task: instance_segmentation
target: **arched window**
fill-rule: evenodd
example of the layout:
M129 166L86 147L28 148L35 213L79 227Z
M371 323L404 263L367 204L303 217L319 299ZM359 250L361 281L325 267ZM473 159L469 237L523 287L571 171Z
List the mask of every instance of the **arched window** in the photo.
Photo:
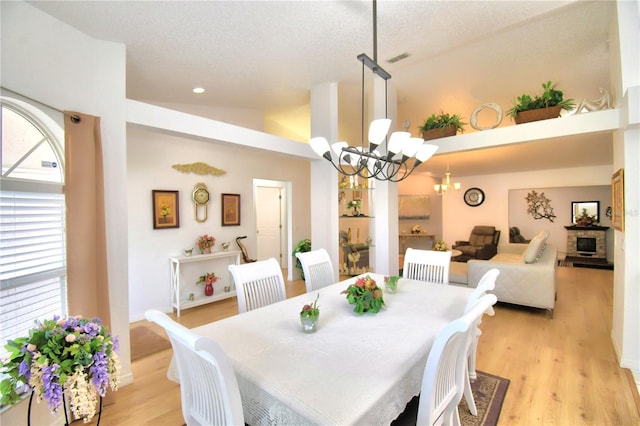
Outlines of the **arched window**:
M0 355L4 353L5 341L21 336L26 336L36 320L51 318L55 315L67 316L65 233L64 169L62 114L58 113L58 122L32 105L19 100L0 97L2 120L2 174L0 180L0 346Z

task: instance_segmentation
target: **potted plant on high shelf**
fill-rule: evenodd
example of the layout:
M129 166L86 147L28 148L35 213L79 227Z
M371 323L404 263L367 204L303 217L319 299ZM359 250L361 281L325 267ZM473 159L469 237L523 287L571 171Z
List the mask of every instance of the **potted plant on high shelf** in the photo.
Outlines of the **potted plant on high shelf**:
M544 90L542 94L533 97L527 94L517 97L513 107L506 112L518 124L559 117L561 110L571 110L576 106L572 99L564 99L562 91L555 89L556 85L550 81L542 84Z
M456 135L457 132L464 132L463 126L467 123L463 123L460 115L456 114L451 115L441 111L440 114L433 114L427 118L419 129L422 133L423 139L427 140Z

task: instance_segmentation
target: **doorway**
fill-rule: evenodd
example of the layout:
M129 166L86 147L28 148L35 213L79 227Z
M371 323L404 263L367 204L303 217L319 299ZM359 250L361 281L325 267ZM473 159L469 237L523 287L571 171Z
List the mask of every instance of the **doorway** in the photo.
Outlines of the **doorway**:
M264 260L272 257L278 260L281 268L291 271L291 256L286 255L291 251L289 237L291 233L289 215L291 206L290 197L290 182L258 179L253 179L255 212L257 260Z

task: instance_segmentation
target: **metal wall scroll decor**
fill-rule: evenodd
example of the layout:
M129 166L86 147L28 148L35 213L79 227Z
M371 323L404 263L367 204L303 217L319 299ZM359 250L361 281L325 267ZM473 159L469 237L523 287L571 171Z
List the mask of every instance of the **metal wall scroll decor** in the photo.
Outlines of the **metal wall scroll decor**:
M184 164L175 164L171 167L183 173L193 173L201 175L208 175L219 176L227 173L225 171L209 165L203 162L194 162L196 163Z
M551 200L547 198L543 192L539 194L534 190L533 190L527 195L526 199L528 204L528 208L527 213L531 215L535 220L543 219L547 219L552 223L556 217L551 206Z

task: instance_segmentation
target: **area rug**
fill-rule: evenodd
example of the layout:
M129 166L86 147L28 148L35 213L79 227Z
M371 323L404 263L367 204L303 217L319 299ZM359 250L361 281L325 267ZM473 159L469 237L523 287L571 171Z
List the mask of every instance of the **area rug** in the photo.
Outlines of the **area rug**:
M470 414L464 397L459 405L459 411L461 424L465 426L493 426L497 425L498 420L502 406L510 381L507 379L479 371L477 371L477 378L472 384L472 392L474 396L476 407L478 411L478 415L474 416ZM419 397L414 397L407 405L405 411L391 424L394 426L407 426L416 424Z
M169 340L159 335L144 325L130 329L131 355L131 361L135 361L171 347Z

